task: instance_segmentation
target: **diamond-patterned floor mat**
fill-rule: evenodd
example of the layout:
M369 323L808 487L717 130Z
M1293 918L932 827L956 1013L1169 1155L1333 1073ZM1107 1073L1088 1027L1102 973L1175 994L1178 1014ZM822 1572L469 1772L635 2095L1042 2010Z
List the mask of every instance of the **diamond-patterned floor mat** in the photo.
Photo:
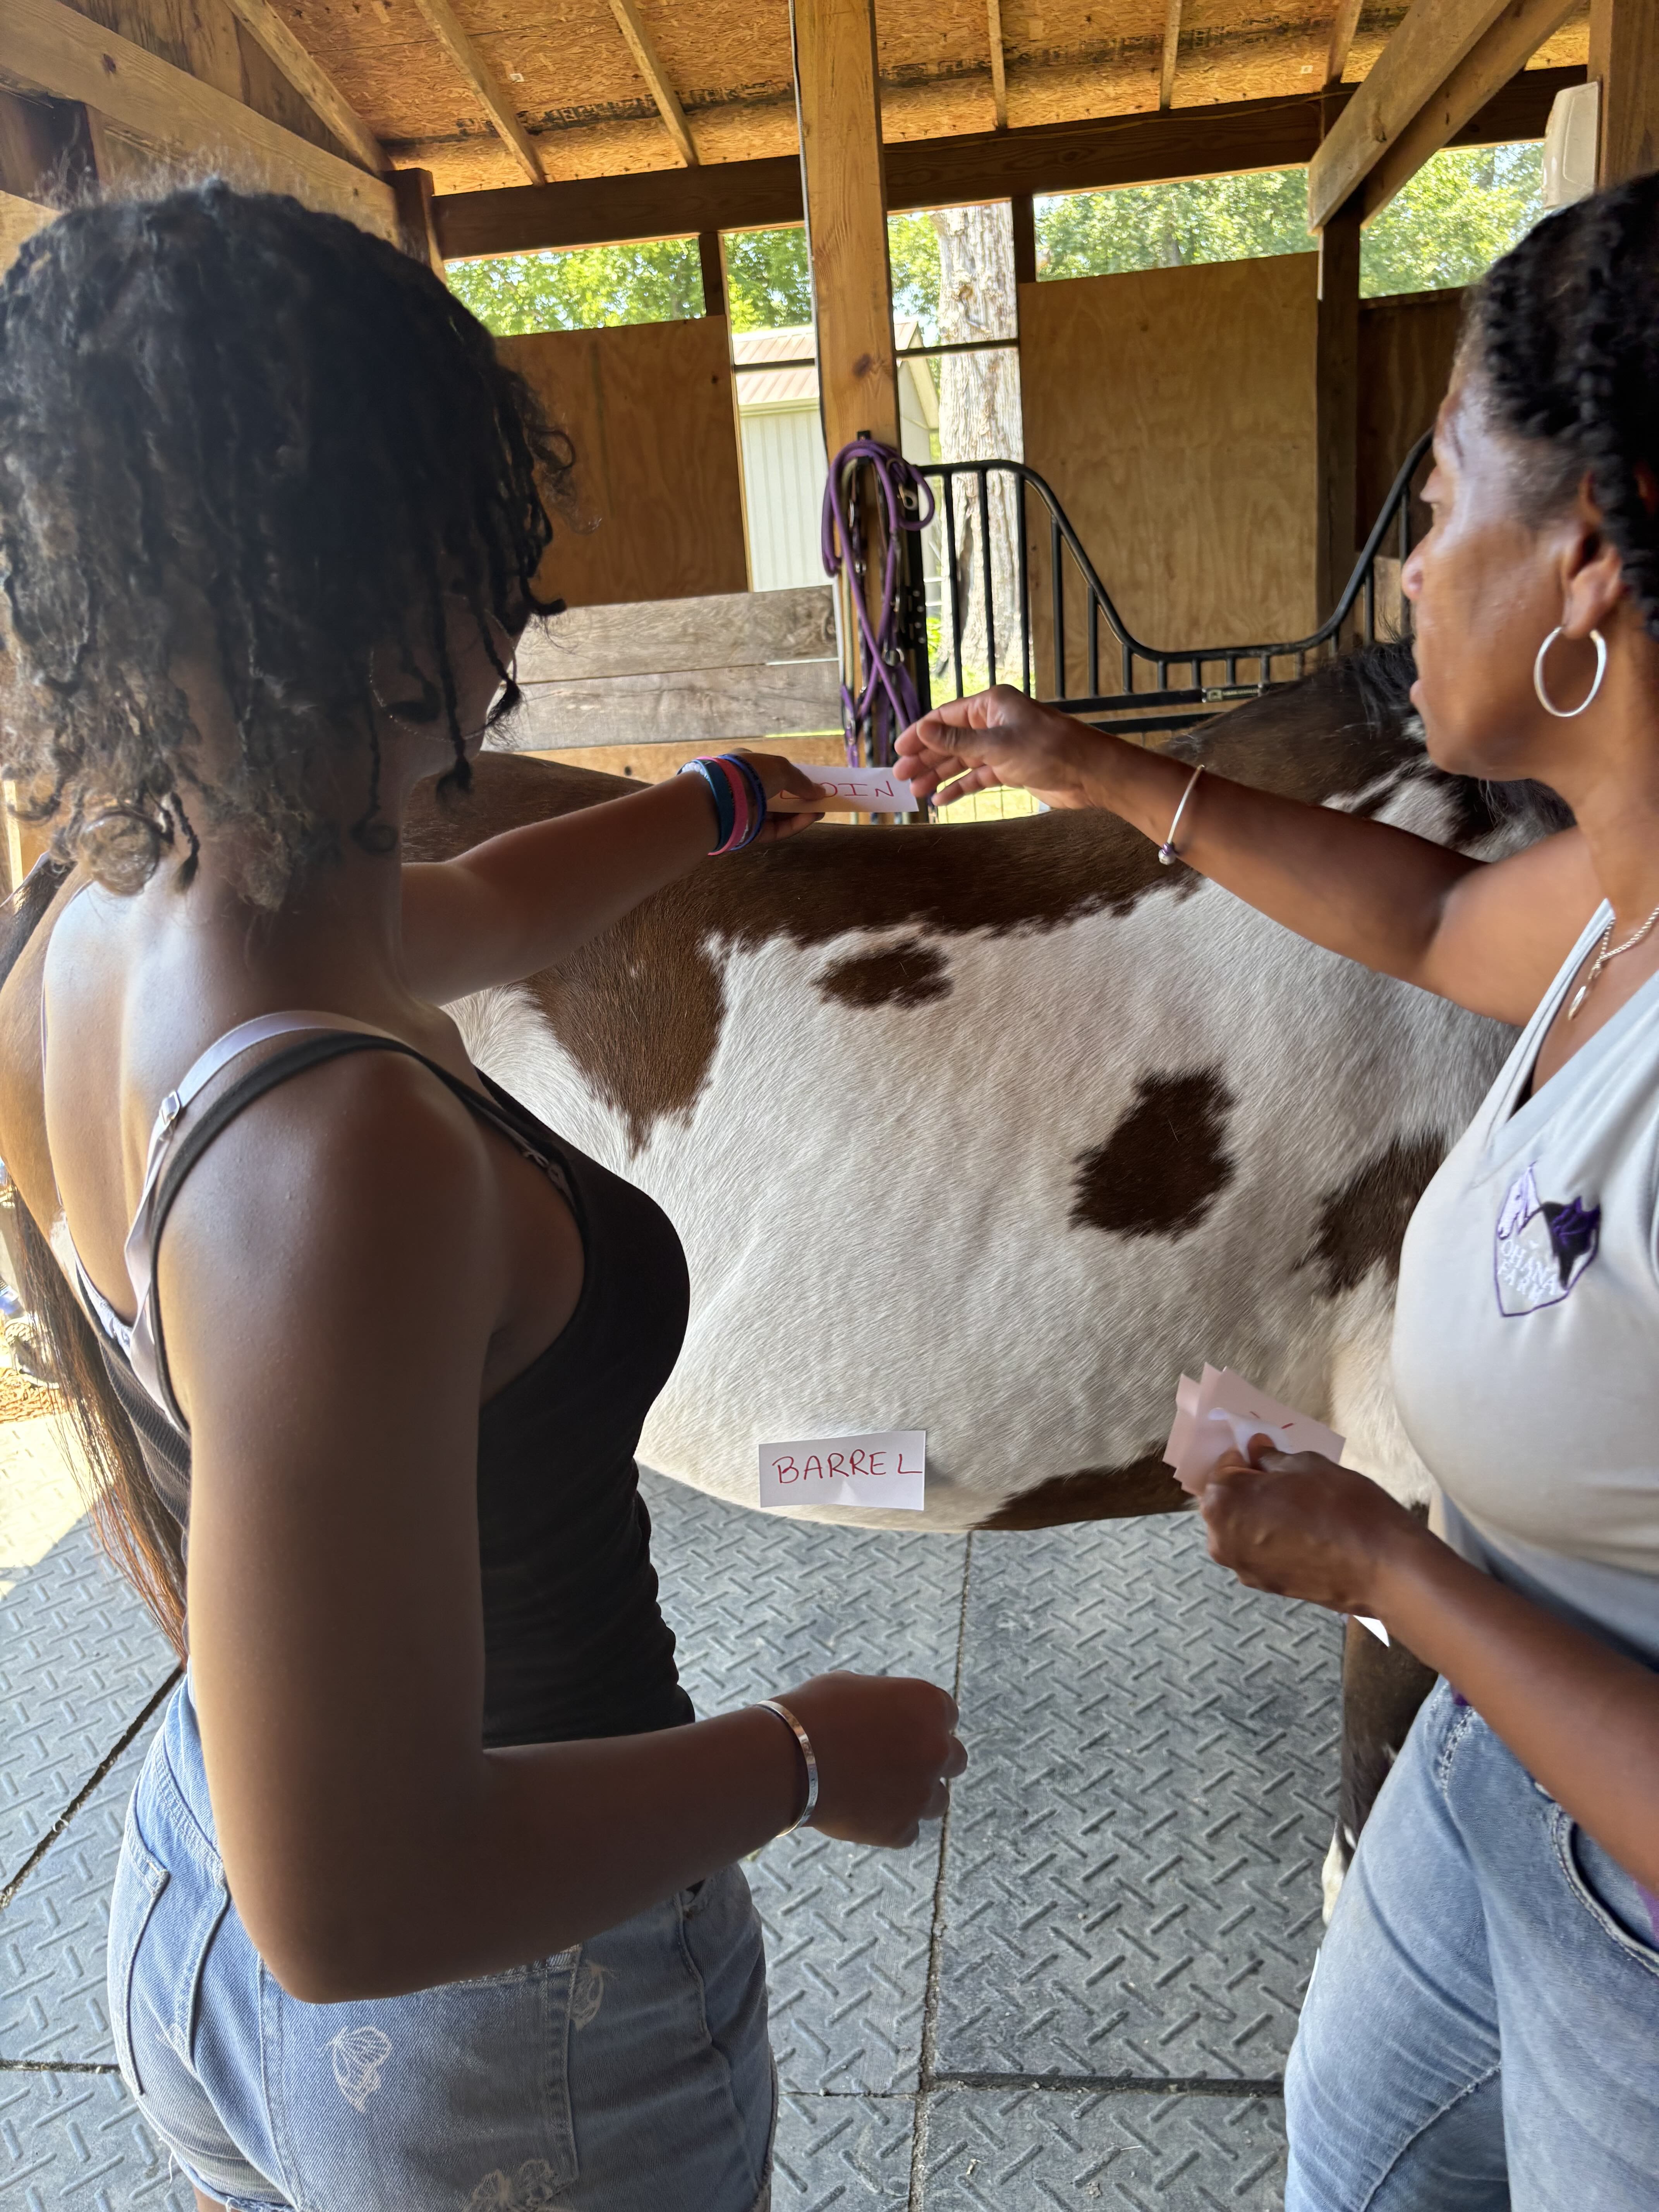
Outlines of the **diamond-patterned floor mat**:
M1280 2074L1321 1929L1319 1876L1335 1786L1339 1627L1329 1615L1241 1588L1207 1559L1196 1519L1186 1516L974 1540L961 1705L973 1763L955 1790L946 1875L936 2069L939 2074L1048 2073L1120 2079L1273 2079Z
M781 2099L774 2167L772 2212L906 2212L909 2198L914 2106L912 2098L813 2096L787 2094Z
M167 2154L160 2152L117 2075L0 2073L0 2203L7 2212L194 2212L190 2187L171 2174Z
M956 1662L966 1540L793 1522L749 1513L655 1476L645 1478L665 1609L678 1636L682 1674L700 1711L714 1713L788 1688L835 1666L952 1681ZM804 1832L768 1846L746 1868L767 1930L773 2042L785 2088L803 2091L913 2091L917 2084L939 1832L930 1827L910 1852L865 1850Z
M1034 2090L1007 2092L957 2090L939 2093L927 2100L924 2182L927 2212L1267 2212L1283 2203L1282 2111L1276 2100L1194 2095L1124 2095Z
M88 1523L82 1522L21 1577L0 1602L0 1887L3 1887L175 1668L174 1657L136 1596L103 1555Z
M161 1722L159 1714L131 1744L25 1879L0 1917L0 2063L115 2064L106 2008L105 1969L109 1909L126 1807L151 1738Z

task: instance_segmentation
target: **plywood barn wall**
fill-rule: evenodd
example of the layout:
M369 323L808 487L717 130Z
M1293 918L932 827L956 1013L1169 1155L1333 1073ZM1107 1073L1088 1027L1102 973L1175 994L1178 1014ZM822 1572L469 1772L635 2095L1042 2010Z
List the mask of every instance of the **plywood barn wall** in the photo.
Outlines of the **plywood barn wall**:
M1431 425L1449 382L1462 322L1463 292L1449 290L1362 301L1359 329L1359 391L1358 526L1363 538L1374 521L1401 464L1415 440ZM1426 513L1419 507L1414 526L1419 532L1427 526Z
M527 336L501 340L500 356L532 382L553 422L568 434L575 452L573 518L555 522L556 533L538 580L543 590L561 594L574 607L745 591L748 582L740 464L726 320L708 317L692 320Z
M1020 286L1019 301L1026 459L1051 484L1129 628L1151 647L1171 648L1294 637L1313 626L1316 501L1314 383L1316 256L1302 254ZM1046 537L1033 507L1033 620L1040 690L1051 693L1052 650ZM1067 604L1068 691L1082 690L1081 594ZM1102 689L1118 690L1121 672L1103 632Z

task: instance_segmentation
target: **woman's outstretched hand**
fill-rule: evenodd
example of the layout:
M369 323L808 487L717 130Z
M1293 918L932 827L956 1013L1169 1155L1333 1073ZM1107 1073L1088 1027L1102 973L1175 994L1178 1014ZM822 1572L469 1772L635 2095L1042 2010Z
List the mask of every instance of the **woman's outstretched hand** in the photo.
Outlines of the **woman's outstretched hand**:
M1401 1546L1431 1541L1422 1526L1373 1480L1313 1452L1291 1455L1272 1451L1265 1437L1254 1439L1249 1461L1233 1452L1224 1458L1199 1496L1211 1555L1249 1586L1306 1601L1343 1613L1376 1613L1378 1581L1383 1564Z
M1093 803L1084 787L1088 751L1099 742L1087 726L1030 698L1010 685L998 684L987 691L936 707L899 736L896 749L896 773L910 782L919 799L937 793L944 805L977 790L1001 785L1026 788L1054 808L1078 807Z
M892 1848L904 1848L917 1841L920 1822L941 1818L948 1802L947 1783L964 1770L968 1757L956 1734L958 1710L947 1692L923 1680L868 1675L839 1671L814 1678L783 1698L812 1741L819 1771L820 1796L811 1826L842 1840Z

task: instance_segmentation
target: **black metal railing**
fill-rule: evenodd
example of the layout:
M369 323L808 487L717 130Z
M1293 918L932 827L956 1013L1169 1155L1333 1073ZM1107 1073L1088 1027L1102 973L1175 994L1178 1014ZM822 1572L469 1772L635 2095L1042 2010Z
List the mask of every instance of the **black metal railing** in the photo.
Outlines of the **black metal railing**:
M1043 695L1073 714L1109 720L1115 731L1148 735L1191 727L1229 703L1265 693L1307 673L1310 665L1378 636L1377 562L1387 557L1403 562L1412 547L1412 494L1432 441L1425 433L1404 460L1334 610L1317 628L1302 638L1173 650L1151 647L1134 635L1115 606L1055 494L1040 474L1022 462L995 459L918 465L935 491L936 517L927 534L936 550L929 599L936 587L941 640L930 656L929 678L943 678L949 668L960 696L968 678L1012 682L1030 694L1036 653L1033 620L1032 505L1046 533L1052 678ZM998 580L993 558L994 497L1005 520L1012 507L1014 619L998 639ZM963 666L963 629L982 612L986 665ZM1080 586L1085 604L1080 655L1067 622L1067 602ZM1120 690L1103 690L1101 670L1115 659ZM1082 690L1071 684L1072 663L1081 658ZM1404 626L1409 613L1402 597L1397 619Z

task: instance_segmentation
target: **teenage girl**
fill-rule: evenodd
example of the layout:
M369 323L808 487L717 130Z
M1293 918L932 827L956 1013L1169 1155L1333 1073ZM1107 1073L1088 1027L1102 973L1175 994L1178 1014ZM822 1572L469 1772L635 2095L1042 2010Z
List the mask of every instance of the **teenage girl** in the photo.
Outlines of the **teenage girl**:
M478 325L427 269L343 222L214 184L155 201L70 212L27 241L0 289L0 526L14 667L5 764L79 872L0 998L0 1146L80 1299L37 1267L64 1370L82 1375L108 1529L188 1662L132 1800L111 1915L110 2019L124 2078L198 2196L251 2212L753 2212L768 2199L775 2099L759 1928L738 1860L807 1814L830 1835L902 1847L963 1765L951 1698L929 1684L838 1673L744 1711L695 1721L660 1611L633 1451L685 1327L688 1277L673 1227L646 1196L586 1158L471 1066L443 1003L548 967L711 850L805 828L815 801L779 759L742 756L429 866L400 865L399 822L412 785L436 773L463 784L483 730L504 708L568 453ZM787 1207L788 1194L735 1187L734 1209ZM44 1050L46 1152L30 1134Z

